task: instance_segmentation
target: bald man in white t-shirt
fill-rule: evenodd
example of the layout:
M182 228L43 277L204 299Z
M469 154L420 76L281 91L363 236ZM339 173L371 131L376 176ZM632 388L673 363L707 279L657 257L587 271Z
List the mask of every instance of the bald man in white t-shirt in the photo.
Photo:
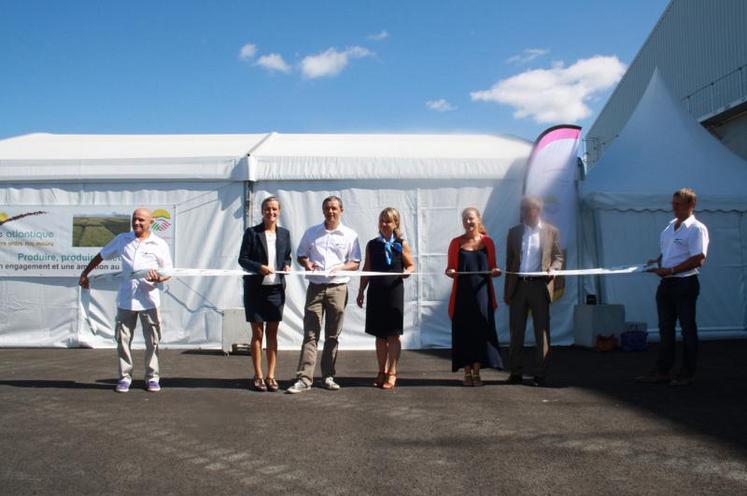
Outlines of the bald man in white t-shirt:
M143 331L146 346L145 361L145 375L146 389L151 392L160 391L160 379L158 349L161 336L161 324L159 311L160 299L158 284L171 278L159 275L158 270L173 268L168 244L150 230L154 221L151 212L144 208L138 208L133 212L131 221L132 231L118 235L105 246L100 251L82 272L79 283L84 289L89 287L88 274L104 260L122 257L122 280L117 296L117 310L115 329L119 367L119 379L115 391L122 393L128 392L132 381L133 364L132 360L131 343L136 324L139 317ZM130 278L131 273L148 269L147 275L143 278Z

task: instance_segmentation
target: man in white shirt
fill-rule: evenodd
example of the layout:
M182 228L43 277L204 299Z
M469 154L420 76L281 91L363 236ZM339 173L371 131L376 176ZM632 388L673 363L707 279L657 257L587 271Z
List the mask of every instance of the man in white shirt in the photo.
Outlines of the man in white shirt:
M536 364L532 386L545 386L550 346L550 311L549 306L554 297L554 281L552 271L561 269L563 264L563 254L559 245L559 233L557 228L541 220L542 200L534 197L524 197L520 203L521 223L511 228L507 236L506 267L506 276L504 288L504 301L509 306L510 346L510 369L509 384L519 384L523 383L523 351L527 320L531 310L536 346ZM547 272L547 276L519 276L515 272Z
M304 338L297 373L297 381L286 391L292 394L308 390L312 386L319 337L323 317L325 321L325 331L323 352L321 365L322 373L322 386L329 390L337 390L341 387L334 381L335 365L339 335L342 331L344 312L348 297L347 283L350 277L327 275L309 275L304 317ZM322 208L325 219L323 223L309 228L302 237L297 250L297 262L309 272L349 271L358 269L362 257L357 234L351 229L341 223L343 208L342 200L334 195L323 200Z
M706 226L696 219L693 213L696 205L696 194L692 189L682 188L673 194L672 207L675 217L660 234L660 254L657 259L649 260L649 264L656 263L658 268L648 270L661 278L656 295L657 310L659 322L660 344L656 368L652 373L637 378L637 382L656 383L668 383L673 386L680 386L692 384L696 368L698 342L696 318L696 305L700 287L698 278L699 268L704 264L707 254L709 242L709 235ZM678 319L682 332L684 349L682 370L673 379L669 376L674 363L676 342L675 327Z
M81 273L79 284L85 288L89 288L88 274L104 260L121 257L122 267L122 280L117 296L117 314L115 324L115 335L119 364L119 378L116 388L116 392L128 392L131 384L133 365L132 361L131 342L139 315L146 345L145 364L145 374L146 390L153 392L160 391L159 376L158 346L161 335L161 326L159 312L160 297L157 284L171 278L157 274L157 270L173 268L169 248L165 241L150 231L153 221L151 212L144 208L137 208L132 215L132 231L118 235L103 248ZM132 272L149 270L145 278L130 278Z

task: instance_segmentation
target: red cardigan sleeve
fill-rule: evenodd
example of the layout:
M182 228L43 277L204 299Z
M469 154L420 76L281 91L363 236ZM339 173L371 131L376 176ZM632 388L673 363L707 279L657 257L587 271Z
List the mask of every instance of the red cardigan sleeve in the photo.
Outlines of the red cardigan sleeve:
M458 266L459 245L459 236L451 240L448 251L447 265L447 269L452 269L457 270ZM454 277L453 280L448 309L450 318L453 318L458 277Z

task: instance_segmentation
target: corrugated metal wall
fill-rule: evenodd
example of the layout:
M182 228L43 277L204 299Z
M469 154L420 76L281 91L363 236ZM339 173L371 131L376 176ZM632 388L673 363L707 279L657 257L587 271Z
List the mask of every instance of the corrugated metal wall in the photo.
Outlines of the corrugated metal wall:
M624 126L643 93L654 69L658 67L668 86L675 96L681 99L694 116L701 121L747 101L747 0L672 0L589 131L586 137L587 160L591 164L597 160L606 146L613 140Z

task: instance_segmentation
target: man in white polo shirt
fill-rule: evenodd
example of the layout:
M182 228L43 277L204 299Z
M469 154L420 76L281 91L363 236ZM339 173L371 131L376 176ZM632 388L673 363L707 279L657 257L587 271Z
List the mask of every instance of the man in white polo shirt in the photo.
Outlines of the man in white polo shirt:
M323 317L325 321L325 331L323 352L321 365L322 373L322 386L329 390L338 390L340 386L334 381L335 365L339 335L342 330L344 313L348 298L347 284L350 278L346 276L335 276L309 275L304 317L304 338L297 373L297 381L287 389L287 393L298 393L308 390L312 386L319 337ZM331 196L323 201L322 208L325 219L323 223L309 228L302 237L297 250L298 263L308 271L324 271L357 270L361 259L361 252L357 233L341 223L343 204L339 197Z
M161 337L161 326L158 308L160 303L158 284L171 278L157 274L157 270L173 268L169 248L165 241L150 231L153 221L151 212L144 208L137 208L132 215L132 231L118 235L105 246L91 261L81 274L79 284L85 288L89 287L88 274L104 260L121 257L122 267L122 280L117 296L117 312L115 326L115 335L119 364L119 380L116 387L117 392L128 392L131 384L133 365L132 361L131 342L139 315L146 345L145 364L145 374L146 390L153 392L160 391L159 378L158 345ZM130 278L134 271L149 270L145 278Z
M673 386L690 385L693 381L696 368L698 342L696 318L696 304L700 287L698 277L699 269L706 259L709 242L709 235L706 226L697 220L693 214L696 204L696 194L692 189L682 188L673 194L672 206L675 217L662 232L660 236L660 256L648 263L657 263L658 267L649 271L657 274L661 279L656 296L660 338L659 355L655 370L649 374L637 378L638 382L655 383L668 383ZM682 332L684 349L682 370L673 378L669 376L674 363L676 342L675 328L678 319Z

